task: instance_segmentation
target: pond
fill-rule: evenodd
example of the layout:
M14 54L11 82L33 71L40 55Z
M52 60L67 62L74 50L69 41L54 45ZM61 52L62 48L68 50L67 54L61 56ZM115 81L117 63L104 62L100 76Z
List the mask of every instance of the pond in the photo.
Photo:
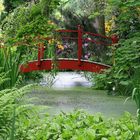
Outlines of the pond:
M86 87L82 87L66 89L50 89L46 87L38 86L40 87L36 87L27 95L29 100L30 99L31 99L30 102L37 106L39 106L46 107L39 113L42 115L47 112L48 113L51 115L54 115L60 113L61 111L65 112L69 112L75 109L81 109L86 111L90 113L95 113L100 112L106 116L107 117L118 117L122 115L126 110L134 115L136 114L136 106L134 102L135 101L129 100L124 104L126 97L120 97L107 95L106 91L102 91L94 90L91 89Z
M136 115L136 106L134 101L133 100L129 100L125 103L124 104L126 97L114 96L108 95L106 91L96 90L94 90L90 88L92 84L92 83L87 80L83 75L75 72L59 72L55 78L53 78L50 75L46 74L43 75L43 78L40 83L40 86L34 87L31 91L27 96L31 103L37 106L41 106L43 108L40 114L44 115L47 111L50 115L54 115L60 113L61 111L65 112L69 112L74 110L75 109L81 109L86 111L90 113L95 113L99 112L103 114L107 117L118 117L124 113L126 110L134 115ZM52 83L51 84L53 83L53 86L50 88L48 88L48 84ZM52 78L52 82L50 79ZM50 83L47 81L51 81Z

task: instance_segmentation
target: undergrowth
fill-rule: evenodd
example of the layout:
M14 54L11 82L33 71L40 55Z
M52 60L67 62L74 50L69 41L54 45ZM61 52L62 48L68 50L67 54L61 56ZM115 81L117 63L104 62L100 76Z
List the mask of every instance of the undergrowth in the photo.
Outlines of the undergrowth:
M27 124L23 123L22 121L22 125L19 127L18 132L16 135L16 139L21 140L22 140L24 135L24 139L29 140L139 140L140 138L139 131L140 133L140 127L137 123L137 119L136 121L129 113L125 113L123 117L122 117L118 120L105 119L102 115L99 114L93 115L88 114L82 111L74 111L76 112L68 113L62 113L59 115L53 117L47 116L43 119L38 119L35 123L35 119L29 119Z

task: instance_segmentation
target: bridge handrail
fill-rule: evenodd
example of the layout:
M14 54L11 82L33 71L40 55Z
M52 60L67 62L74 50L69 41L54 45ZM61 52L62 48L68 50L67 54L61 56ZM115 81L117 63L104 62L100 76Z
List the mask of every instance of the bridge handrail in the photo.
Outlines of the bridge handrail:
M60 30L56 30L56 32L78 32L78 30L67 30L64 29Z
M86 38L82 39L85 41L93 42L91 43L99 44L107 46L113 45L111 44L113 43L109 44L108 44L101 42L96 41L92 39Z
M68 39L77 40L78 48L77 54L78 62L79 67L81 64L82 57L82 53L83 41L87 41L97 44L101 44L107 46L109 46L117 42L117 40L116 36L110 37L104 36L102 35L89 32L82 31L84 30L82 28L79 24L77 30L67 30L63 29L59 30L56 30L56 32L63 33L77 33L77 37L62 36L62 39ZM85 39L83 35L87 35L85 34L89 35L96 36L111 40L111 43L108 43L108 44L104 41L100 42L102 41L99 42L95 40L94 40L91 38L86 37ZM44 46L43 46L40 44L38 48L38 65L41 65L41 60L43 59L44 55ZM46 39L46 40L53 39L49 37L47 38Z
M83 32L84 34L88 34L94 36L103 37L101 38L111 39L111 37L109 37L102 35L94 33L88 32Z
M82 27L79 25L78 26L78 30L66 30L64 29L56 30L56 32L63 32L61 33L65 32L66 34L66 32L70 33L74 33L75 32L79 34L80 33L82 34L80 35L81 37L80 39L78 34L78 38L72 37L63 36L62 38L64 39L68 39L77 40L75 39L80 40L89 41L93 43L105 45L107 46L108 44L108 46L118 42L119 39L118 38L116 35L114 35L110 37L99 34L88 32L83 31ZM98 42L92 39L85 38L83 39L82 35L84 35L85 34L90 35L103 38L105 39L109 39L112 43L111 44L101 43L103 42Z

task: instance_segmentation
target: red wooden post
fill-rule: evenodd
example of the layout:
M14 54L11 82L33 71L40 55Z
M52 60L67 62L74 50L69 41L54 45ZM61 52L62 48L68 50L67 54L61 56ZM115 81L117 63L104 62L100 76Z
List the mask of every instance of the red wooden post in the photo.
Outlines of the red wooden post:
M44 57L44 53L45 47L44 49L44 44L42 42L41 47L41 59L45 58Z
M41 61L41 54L39 53L41 53L40 49L41 49L39 44L38 49L38 65L40 65Z
M38 46L38 65L42 64L41 63L41 60L44 56L44 45L42 44L38 44L39 48Z
M113 35L111 36L112 42L112 44L118 43L119 39L117 35Z
M112 41L112 46L113 46L112 51L113 55L112 56L112 61L114 67L115 64L115 45L113 45L114 44L118 43L119 39L117 35L112 35L111 37Z
M78 25L78 65L81 65L81 61L82 53L82 29L80 25Z

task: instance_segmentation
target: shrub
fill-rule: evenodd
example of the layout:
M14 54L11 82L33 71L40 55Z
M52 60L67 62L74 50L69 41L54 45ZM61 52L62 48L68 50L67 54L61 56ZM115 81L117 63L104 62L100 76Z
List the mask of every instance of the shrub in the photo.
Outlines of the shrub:
M126 40L122 40L120 43L121 47L116 50L116 52L115 59L116 63L111 69L106 71L107 72L96 76L95 79L96 84L98 88L102 88L110 90L112 90L114 86L117 93L123 95L131 95L133 88L133 77L135 74L135 70L140 67L140 46L139 48L140 43L140 39L139 35L134 37Z
M1 90L0 93L0 139L2 140L11 139L9 140L14 140L15 134L19 126L21 119L25 118L23 119L25 120L30 117L32 110L31 112L31 107L30 105L26 105L22 104L22 99L23 95L27 92L27 87L25 88L26 87L19 89L9 89Z
M68 140L72 139L73 140L123 140L138 140L140 137L139 133L140 131L140 126L138 126L137 122L129 113L125 113L125 115L118 120L108 120L99 114L93 115L88 114L82 111L74 111L76 112L68 113L62 113L52 118L53 117L47 117L43 120L45 121L40 121L36 127L27 127L28 131L23 131L21 130L23 135L25 135L28 137L25 139L34 140L38 140L43 139L41 140L49 139L54 140L59 139L64 140L62 139ZM21 135L17 135L17 139L22 139ZM31 124L30 122L31 126L33 126L32 122ZM22 126L20 129L25 127Z

